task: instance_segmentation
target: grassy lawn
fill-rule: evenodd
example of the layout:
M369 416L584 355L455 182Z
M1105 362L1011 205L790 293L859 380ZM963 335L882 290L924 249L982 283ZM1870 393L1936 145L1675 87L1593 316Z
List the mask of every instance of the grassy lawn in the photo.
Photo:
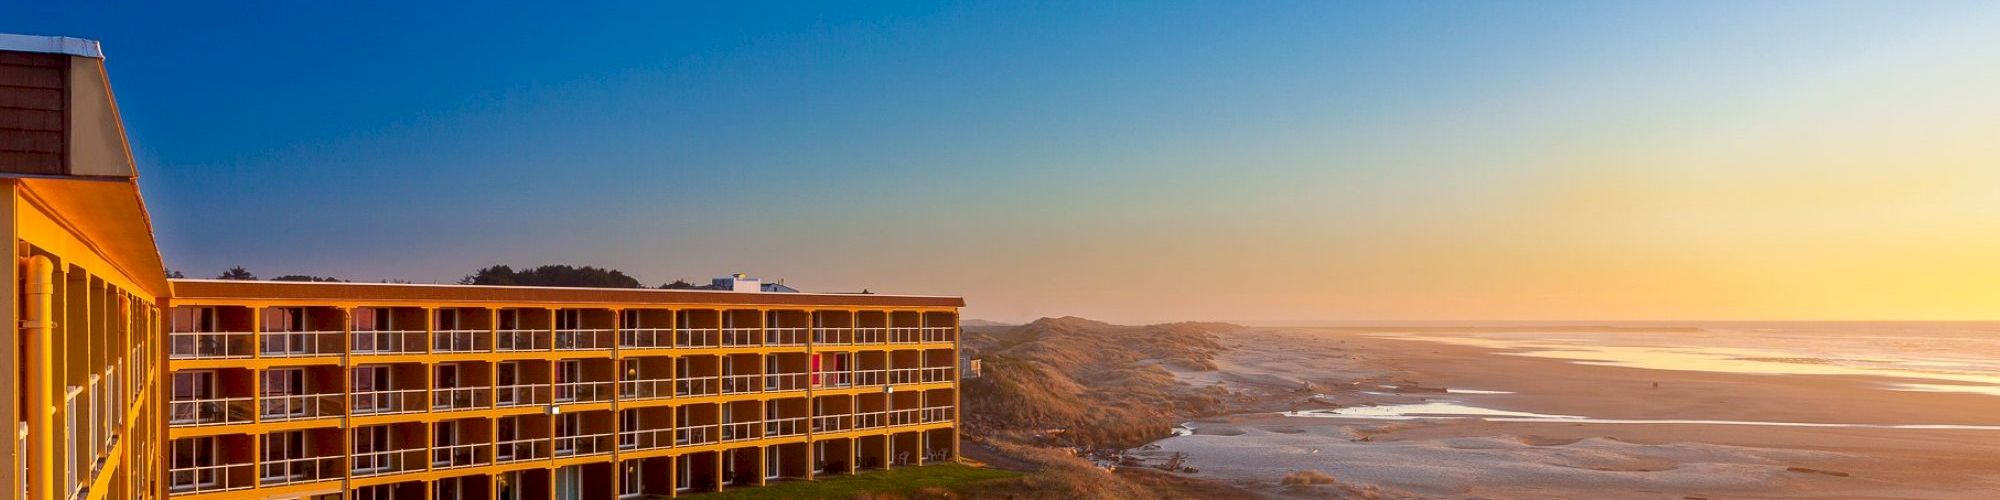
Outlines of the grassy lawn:
M704 494L691 496L705 500L802 499L847 499L861 493L910 493L920 489L937 487L958 491L974 483L1020 476L1015 472L950 463L908 468L898 468L887 471L870 471L855 475L826 476L814 481L785 481L762 487L749 487L712 494Z

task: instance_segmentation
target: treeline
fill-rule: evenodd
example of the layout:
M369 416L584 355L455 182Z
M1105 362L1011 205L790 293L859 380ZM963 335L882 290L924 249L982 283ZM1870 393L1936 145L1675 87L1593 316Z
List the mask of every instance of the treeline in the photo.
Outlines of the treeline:
M578 287L615 288L645 288L639 280L619 270L591 266L545 265L517 270L508 265L495 265L480 269L458 281L459 284L474 285ZM336 277L295 274L272 277L271 281L317 282L350 282ZM242 266L234 266L214 278L226 280L259 280L256 275ZM692 289L700 287L685 280L676 280L656 287L663 289ZM168 278L186 278L182 272L170 270L166 273ZM386 283L410 283L402 280L382 280Z

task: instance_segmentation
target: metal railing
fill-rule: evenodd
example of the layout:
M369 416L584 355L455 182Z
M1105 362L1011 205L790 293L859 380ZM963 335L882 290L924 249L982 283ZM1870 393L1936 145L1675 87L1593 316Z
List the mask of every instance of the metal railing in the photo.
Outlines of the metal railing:
M608 381L600 382L581 382L559 383L555 385L555 401L562 403L587 402L610 401L613 397L613 383Z
M951 327L922 327L922 338L923 342L931 343L942 342L951 342L955 339L953 333L955 328Z
M500 463L507 463L531 460L546 459L550 457L548 447L550 443L548 438L525 438L498 442L496 446L496 461Z
M670 328L634 328L620 330L620 348L673 348L674 330Z
M611 433L594 434L571 436L559 436L554 439L555 455L559 457L566 456L578 456L608 453L613 449L612 441L615 436Z
M877 411L875 412L858 412L853 415L853 429L871 429L884 427L886 424L886 412Z
M921 369L917 368L898 368L888 370L888 379L891 384L914 384L921 382Z
M173 332L168 334L170 357L174 359L214 359L247 358L253 356L252 344L253 332Z
M813 328L813 343L821 345L841 345L850 344L853 342L851 329L847 328Z
M674 393L674 381L670 379L639 379L619 381L619 398L625 400L642 400L672 397Z
M350 332L350 353L354 355L372 355L424 353L426 349L423 341L425 330L362 330Z
M614 330L610 329L562 329L555 332L555 349L567 351L578 350L607 350L613 348Z
M255 472L255 465L248 463L172 468L168 470L168 485L170 493L181 494L219 492L252 488L257 484L249 479Z
M947 406L933 406L920 409L920 421L926 423L951 421L953 406L945 405Z
M546 404L550 403L550 387L545 384L519 384L495 387L496 395L496 407L511 407Z
M719 345L719 330L715 328L681 328L675 330L674 346L683 348L690 347L711 347Z
M432 457L430 467L434 469L444 469L476 466L491 463L485 456L490 446L486 443L473 443L471 444L441 445L433 445L431 449Z
M675 446L686 446L707 444L717 442L717 438L720 432L720 424L708 424L704 425L678 426L675 431Z
M504 329L495 331L495 350L502 352L545 351L550 349L544 340L550 334L550 330L534 329Z
M891 410L887 412L887 419L890 426L903 426L914 425L922 422L920 416L922 409L905 409Z
M854 428L854 420L853 415L845 414L838 414L834 415L825 415L813 417L813 432L835 432L847 430Z
M806 344L808 339L808 328L800 327L776 327L765 329L764 346L801 346Z
M877 386L884 385L887 381L887 370L881 369L873 370L855 370L853 373L853 386Z
M350 405L352 415L373 414L413 413L426 411L426 389L406 389L404 390L390 390L358 392L352 393Z
M479 409L492 407L493 386L465 386L457 387L438 388L432 391L432 411Z
M765 437L773 437L803 435L806 431L808 417L793 417L789 418L772 419L764 421Z
M851 372L845 371L822 371L816 373L815 383L815 387L830 387L834 388L849 387L853 385L853 376Z
M920 343L922 339L921 327L891 327L889 330L889 343L894 344L911 344Z
M339 355L342 351L342 331L300 331L298 332L262 332L259 337L259 350L262 357L306 357Z
M800 391L806 389L809 381L809 373L776 373L765 375L764 391L769 392Z
M878 344L886 342L888 329L881 327L861 327L853 329L853 338L852 342L856 344Z
M928 367L922 368L922 375L921 380L926 383L941 382L948 382L953 380L953 375L954 367L946 366L940 367Z
M717 394L721 385L717 376L708 376L706 377L690 377L674 379L675 396L701 396Z
M491 331L485 330L439 330L432 332L431 352L486 352L492 350L491 343Z
M721 333L722 345L726 347L735 346L754 346L759 345L759 336L760 328L722 328Z
M255 398L249 397L181 400L169 401L169 423L173 426L196 426L250 423L256 419Z
M726 375L721 377L722 381L722 393L727 394L757 392L762 389L761 375L755 374L750 374L746 375Z
M727 423L721 425L721 441L728 442L755 439L762 437L761 421L757 420Z
M260 421L273 422L334 417L341 415L344 411L340 403L342 398L341 394L317 394L313 395L266 395L260 398L259 403L260 410L259 415Z
M259 483L264 486L276 486L337 479L345 476L340 469L341 456L336 456L275 460L262 460L258 465L261 470L259 477Z
M674 428L661 429L621 431L619 435L619 449L624 450L640 450L666 448L674 445Z
M387 451L360 453L354 453L351 457L350 476L355 477L365 477L419 470L423 470L426 465L424 449L403 449Z

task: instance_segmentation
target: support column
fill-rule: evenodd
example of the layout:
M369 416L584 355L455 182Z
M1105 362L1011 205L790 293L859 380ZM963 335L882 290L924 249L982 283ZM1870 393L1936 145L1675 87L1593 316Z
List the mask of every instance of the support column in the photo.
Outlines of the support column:
M28 340L27 359L29 365L26 410L30 429L27 449L29 468L28 495L37 500L51 500L61 497L55 493L55 402L52 388L54 367L59 365L53 344L54 311L52 306L54 298L54 264L46 256L29 257L27 264L26 306L22 325Z

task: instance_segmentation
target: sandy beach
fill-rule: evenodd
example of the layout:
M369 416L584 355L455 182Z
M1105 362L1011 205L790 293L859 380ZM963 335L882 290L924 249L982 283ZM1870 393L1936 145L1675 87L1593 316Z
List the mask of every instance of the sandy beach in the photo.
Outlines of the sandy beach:
M1849 498L1991 498L2000 493L2000 397L1957 385L1958 393L1893 389L1967 383L1953 370L1904 373L1804 357L1756 357L1758 350L1725 351L1721 361L1760 363L1747 369L1789 373L1747 373L1631 366L1573 358L1570 351L1518 346L1469 334L1299 328L1248 330L1221 335L1226 347L1214 371L1175 371L1177 377L1197 386L1220 383L1234 391L1257 394L1262 410L1190 422L1188 434L1163 440L1138 453L1153 460L1185 452L1200 477L1282 495L1325 495L1320 489L1282 489L1275 486L1287 472L1314 470L1329 473L1347 486L1388 496L1523 498L1771 498L1807 496ZM1649 345L1672 336L1622 337L1623 332L1585 333L1609 344Z

